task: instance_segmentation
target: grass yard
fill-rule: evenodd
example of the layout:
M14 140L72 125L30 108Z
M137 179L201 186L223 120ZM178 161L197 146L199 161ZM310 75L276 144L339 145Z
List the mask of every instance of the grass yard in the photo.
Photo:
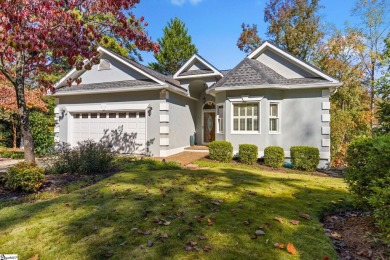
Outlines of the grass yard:
M42 259L146 259L321 259L326 255L331 259L338 259L328 236L326 237L319 219L322 213L336 204L350 200L343 179L314 176L304 174L269 172L249 168L238 168L221 164L208 169L195 170L179 169L161 169L162 163L153 162L139 163L121 162L122 171L89 187L42 201L21 204L0 209L0 253L9 253L18 254L20 260L36 256ZM274 243L293 244L298 252L294 256L285 249L274 248ZM266 234L255 238L255 231L262 229ZM311 219L300 218L301 213L309 214ZM290 220L299 220L299 225L290 224ZM273 219L276 217L281 218L282 223Z

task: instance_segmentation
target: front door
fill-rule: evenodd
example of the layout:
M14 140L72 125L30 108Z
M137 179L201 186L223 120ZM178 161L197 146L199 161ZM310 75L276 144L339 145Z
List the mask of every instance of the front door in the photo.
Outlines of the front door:
M204 112L204 119L203 126L204 124L203 135L203 142L205 143L209 143L215 140L215 112Z

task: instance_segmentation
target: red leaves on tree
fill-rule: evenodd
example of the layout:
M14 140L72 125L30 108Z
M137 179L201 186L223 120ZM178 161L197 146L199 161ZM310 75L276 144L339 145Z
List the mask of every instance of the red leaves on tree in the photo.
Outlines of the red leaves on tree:
M159 51L159 46L151 41L144 29L145 24L143 16L139 20L132 15L128 18L124 10L129 10L137 4L140 0L60 0L56 1L50 0L17 0L13 1L0 1L0 59L0 70L3 74L12 75L16 62L22 60L22 68L26 79L33 79L45 87L49 87L52 83L43 78L38 79L33 77L41 72L49 73L55 70L56 59L66 59L71 66L86 59L91 61L98 56L97 45L105 34L109 33L126 41L134 43L140 50ZM14 86L16 77L21 75L14 75Z

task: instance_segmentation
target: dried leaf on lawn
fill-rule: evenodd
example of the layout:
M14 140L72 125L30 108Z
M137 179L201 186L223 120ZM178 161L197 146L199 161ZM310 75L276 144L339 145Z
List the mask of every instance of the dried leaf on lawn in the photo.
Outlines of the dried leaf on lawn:
M293 244L292 243L288 243L287 248L286 248L289 253L293 255L294 255L298 252L297 251Z
M283 218L279 217L275 217L272 219L281 223L284 223L285 221Z
M299 215L301 218L308 220L311 218L309 214L303 214L303 213Z
M289 222L293 225L298 225L300 222L297 220L292 220Z

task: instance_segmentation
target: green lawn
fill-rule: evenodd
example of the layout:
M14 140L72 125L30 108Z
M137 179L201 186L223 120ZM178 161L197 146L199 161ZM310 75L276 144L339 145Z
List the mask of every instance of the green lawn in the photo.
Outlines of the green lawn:
M337 257L330 240L325 235L319 219L323 212L341 201L349 201L349 195L342 179L313 176L305 174L268 172L247 168L217 167L201 170L172 169L160 170L153 164L136 166L131 163L122 163L122 172L89 187L53 198L33 203L26 203L0 209L0 253L12 253L19 254L19 259L26 259L38 255L40 259L105 259L109 257L113 259L192 259L196 258L213 259L321 259L324 255L336 260ZM292 256L284 249L274 248L274 243L286 244L293 243L298 253ZM199 250L185 251L185 245L191 241L196 242ZM266 234L253 240L254 232L261 228ZM306 220L299 217L300 213L310 214L311 218ZM289 222L294 219L300 221L300 225L293 225ZM278 217L285 219L284 224L272 219ZM212 250L205 253L204 246L209 246ZM153 241L153 246L148 247L148 240ZM198 239L203 235L205 240Z

